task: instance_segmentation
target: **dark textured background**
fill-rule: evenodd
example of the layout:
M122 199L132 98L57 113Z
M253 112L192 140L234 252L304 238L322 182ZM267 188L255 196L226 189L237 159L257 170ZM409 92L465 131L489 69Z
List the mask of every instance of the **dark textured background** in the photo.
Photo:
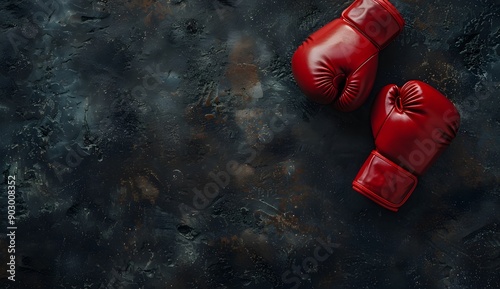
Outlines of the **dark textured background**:
M6 280L6 234L1 235L0 288L299 288L396 288L500 288L499 178L500 120L498 94L500 83L500 6L497 0L428 1L394 0L407 22L404 32L382 53L376 82L369 101L354 113L340 113L308 102L293 82L289 62L294 50L308 35L339 15L352 1L296 0L292 1L242 0L136 0L120 1L60 0L0 1L0 154L2 175L17 175L17 283ZM422 178L414 194L398 213L388 212L352 190L350 183L373 147L369 118L370 106L376 92L387 83L402 84L411 79L420 79L436 87L455 103L463 118L457 139ZM230 163L238 172L230 176L229 185L216 194L211 172L222 176ZM321 242L331 242L327 259L303 269L303 260L310 261ZM1 185L1 233L6 232L6 183ZM192 203L196 191L209 184L213 198ZM294 266L303 273L290 273Z

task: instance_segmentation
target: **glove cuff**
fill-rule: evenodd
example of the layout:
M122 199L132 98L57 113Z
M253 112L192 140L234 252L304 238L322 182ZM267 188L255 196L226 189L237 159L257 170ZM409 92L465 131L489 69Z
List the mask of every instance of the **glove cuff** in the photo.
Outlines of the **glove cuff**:
M366 37L376 46L381 49L388 45L393 39L399 35L403 28L405 23L404 20L396 8L387 0L357 0L342 12L342 18L353 26Z
M406 201L415 189L417 182L417 178L412 174L374 150L370 155L361 168L352 184L353 189L385 208L396 212Z

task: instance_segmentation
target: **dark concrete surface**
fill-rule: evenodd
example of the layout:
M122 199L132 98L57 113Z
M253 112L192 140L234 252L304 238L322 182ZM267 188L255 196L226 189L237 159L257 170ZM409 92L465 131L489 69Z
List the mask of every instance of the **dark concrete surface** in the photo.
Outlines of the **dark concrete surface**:
M368 102L355 113L342 113L308 102L292 80L289 61L295 49L311 33L338 16L352 1L296 0L292 1L236 0L128 0L118 1L62 0L21 1L0 1L0 163L4 178L1 188L0 288L430 288L500 288L499 158L500 146L500 4L497 0L437 1L393 0L407 22L404 33L381 53L376 83ZM463 119L457 139L421 179L414 194L398 213L391 213L351 190L351 182L373 147L369 116L374 94L388 83L402 84L411 79L424 80L443 92L458 107ZM16 176L16 282L8 281L7 176ZM213 198L201 198L203 189Z

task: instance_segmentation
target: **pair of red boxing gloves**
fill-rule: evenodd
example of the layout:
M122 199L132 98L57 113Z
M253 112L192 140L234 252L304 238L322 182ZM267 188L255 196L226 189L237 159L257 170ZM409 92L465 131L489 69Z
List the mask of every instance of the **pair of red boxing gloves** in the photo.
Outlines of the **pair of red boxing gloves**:
M390 85L383 88L374 101L371 116L371 123L376 148L371 153L352 183L353 189L389 210L396 211L405 203L416 187L418 177L430 166L456 135L459 127L460 117L456 108L445 96L429 85L420 81L410 81L401 87ZM374 83L378 62L378 53L401 33L405 21L395 7L388 0L357 0L343 12L341 17L329 23L314 33L297 49L292 58L292 72L299 87L311 100L323 104L331 104L335 109L346 112L355 110L363 104L370 93Z

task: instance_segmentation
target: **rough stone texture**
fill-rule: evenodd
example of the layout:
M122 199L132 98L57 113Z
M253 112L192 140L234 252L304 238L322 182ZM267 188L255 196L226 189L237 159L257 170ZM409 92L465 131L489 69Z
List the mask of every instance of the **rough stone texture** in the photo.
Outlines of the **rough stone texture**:
M355 113L340 113L308 102L293 81L290 69L291 53L309 34L336 17L351 1L315 0L271 1L261 0L131 0L107 1L73 0L7 1L0 2L0 163L3 176L17 176L17 283L6 280L7 236L1 235L0 288L430 288L500 288L499 180L500 176L500 105L497 98L500 84L500 4L497 0L394 1L408 23L402 35L381 53L377 79L370 100ZM387 83L401 84L413 78L425 81L439 89L456 104L462 116L462 126L456 140L423 177L413 195L397 215L383 209L351 190L351 182L373 146L369 120L370 105L376 92ZM0 193L2 234L6 225L7 184L3 182ZM213 198L202 199L199 192L205 189ZM319 251L322 242L331 244Z

